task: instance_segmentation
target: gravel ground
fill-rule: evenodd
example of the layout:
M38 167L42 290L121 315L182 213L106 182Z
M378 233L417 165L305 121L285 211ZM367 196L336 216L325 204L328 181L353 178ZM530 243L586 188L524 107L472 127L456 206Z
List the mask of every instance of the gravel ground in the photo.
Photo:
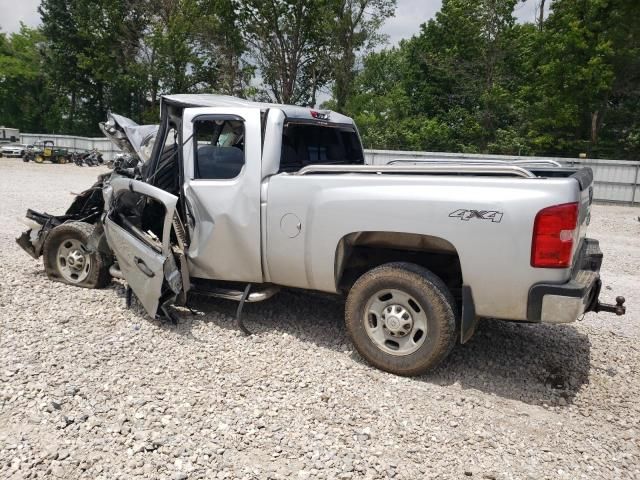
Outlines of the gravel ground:
M626 294L630 310L625 318L588 314L583 322L565 326L527 325L484 320L470 343L456 347L446 362L431 375L412 379L396 377L371 368L354 353L344 333L342 303L331 298L284 293L267 302L247 305L245 319L256 335L244 338L232 325L235 304L222 301L198 305L201 316L182 310L178 327L148 319L140 309L125 310L123 287L119 282L104 290L84 290L47 281L41 262L30 259L13 241L22 228L18 221L28 206L61 214L71 201L70 191L78 191L91 184L99 169L73 166L24 164L18 160L0 159L0 478L181 479L215 478L372 479L462 478L511 479L640 478L639 326L640 282L640 208L595 206L590 234L599 239L606 256L603 268L606 295Z

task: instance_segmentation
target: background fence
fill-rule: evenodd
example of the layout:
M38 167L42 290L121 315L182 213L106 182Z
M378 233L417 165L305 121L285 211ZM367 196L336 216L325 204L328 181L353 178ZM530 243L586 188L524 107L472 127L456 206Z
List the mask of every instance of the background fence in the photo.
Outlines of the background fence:
M95 148L101 152L105 161L111 160L115 154L121 151L110 141L103 137L90 138L84 137L61 135L35 134L24 133L20 133L21 144L33 144L40 141L48 140L52 140L56 146L66 148L74 152L84 152Z
M394 160L414 161L442 159L451 160L478 160L487 159L503 161L522 161L551 160L556 161L566 166L583 166L592 168L594 173L594 199L598 201L622 203L634 205L640 203L640 161L630 161L618 160L541 157L449 153L435 152L397 151L379 150L365 150L366 163L377 165L382 165Z
M433 152L398 151L382 150L364 150L367 164L382 165L394 160L414 161L439 159L454 160L475 160L488 159L504 161L523 160L554 160L568 166L583 166L592 167L594 174L594 199L600 201L621 203L635 205L640 203L640 161L625 161L617 160L541 157L466 154ZM86 151L94 148L102 152L106 161L111 160L119 151L107 138L92 138L58 135L27 134L21 134L21 143L30 144L44 140L53 140L57 146L61 146L73 151Z

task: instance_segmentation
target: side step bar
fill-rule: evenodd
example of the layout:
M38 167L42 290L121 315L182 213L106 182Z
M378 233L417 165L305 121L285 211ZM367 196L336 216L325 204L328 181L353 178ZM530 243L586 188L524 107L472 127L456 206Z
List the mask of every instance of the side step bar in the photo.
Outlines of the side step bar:
M241 302L246 291L229 288L206 286L197 283L191 285L190 293L200 294L199 295L236 301ZM280 291L280 287L268 285L261 290L258 290L248 294L243 302L253 303L263 301L272 297ZM110 267L109 272L112 277L120 279L125 279L116 263Z
M245 293L244 291L217 287L203 289L192 285L191 293L215 298L219 298L241 302ZM250 303L258 302L266 300L272 297L280 291L280 287L273 286L269 286L261 290L249 293L244 301Z
M252 335L251 331L244 325L242 314L244 304L248 302L258 302L266 300L270 298L280 291L280 287L272 286L266 286L263 290L251 293L252 283L247 283L243 291L233 289L217 287L199 288L192 288L191 292L209 297L220 298L236 301L238 302L235 321L238 328L246 335Z

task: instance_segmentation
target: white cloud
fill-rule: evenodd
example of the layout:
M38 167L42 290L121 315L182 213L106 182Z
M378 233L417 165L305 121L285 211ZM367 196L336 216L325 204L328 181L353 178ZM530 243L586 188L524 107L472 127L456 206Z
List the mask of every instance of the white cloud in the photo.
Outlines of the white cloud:
M523 3L519 2L515 8L515 15L519 22L527 22L534 23L537 18L537 13L539 9L540 0L527 0ZM546 0L545 7L545 18L548 14L551 0Z
M389 45L396 45L400 40L409 38L419 33L421 25L435 16L436 12L440 10L442 4L442 0L397 0L396 16L386 21L382 28L382 32L389 36ZM532 22L535 20L537 7L539 0L526 0L524 3L520 2L516 5L514 14L519 22ZM550 1L548 0L546 7L547 12Z
M20 27L20 21L31 27L36 26L40 24L40 16L37 10L41 0L0 0L0 31L7 33L17 32Z
M397 0L396 16L386 21L381 30L385 34L389 36L389 45L396 45L400 40L408 38L418 33L420 29L420 25L434 17L436 12L440 10L441 6L441 0Z

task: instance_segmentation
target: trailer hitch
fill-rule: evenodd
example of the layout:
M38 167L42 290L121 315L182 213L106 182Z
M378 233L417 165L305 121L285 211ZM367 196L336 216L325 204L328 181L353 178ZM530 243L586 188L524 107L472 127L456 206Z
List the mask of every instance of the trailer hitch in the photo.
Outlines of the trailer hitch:
M624 305L626 299L622 296L616 296L616 305L602 303L598 300L594 306L593 311L597 313L600 312L607 312L614 313L619 316L625 315L626 311L626 307Z

